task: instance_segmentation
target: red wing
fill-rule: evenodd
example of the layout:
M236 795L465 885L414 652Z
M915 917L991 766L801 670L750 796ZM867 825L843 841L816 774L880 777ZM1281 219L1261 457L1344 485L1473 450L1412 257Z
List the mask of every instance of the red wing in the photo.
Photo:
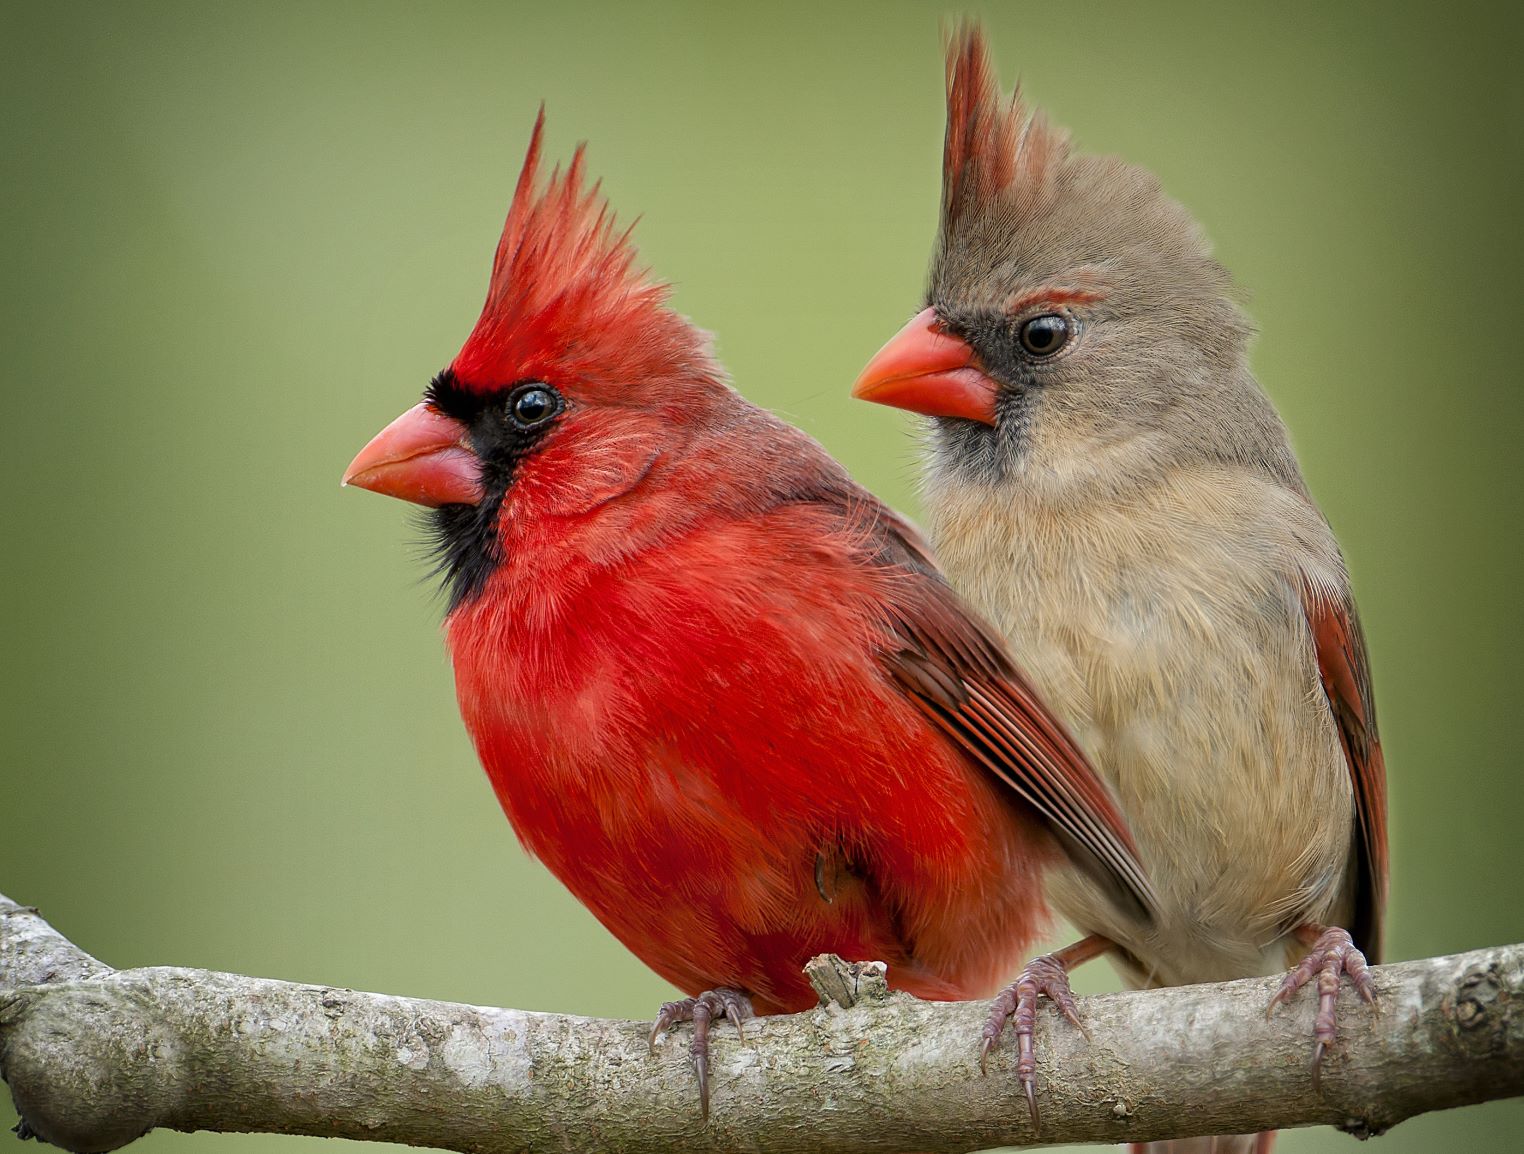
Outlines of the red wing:
M1136 915L1150 918L1158 903L1138 858L1131 834L1110 792L1072 738L1014 666L993 631L975 618L931 565L928 551L908 524L882 510L879 529L890 531L890 557L907 577L902 594L892 601L889 624L893 643L883 654L890 673L907 695L976 764L1002 781L1026 802L1059 839L1072 860Z
M1388 876L1387 796L1384 760L1377 731L1367 651L1354 604L1347 594L1327 594L1308 589L1304 598L1307 617L1312 632L1320 674L1339 733L1353 785L1359 838L1353 938L1372 963L1379 961Z

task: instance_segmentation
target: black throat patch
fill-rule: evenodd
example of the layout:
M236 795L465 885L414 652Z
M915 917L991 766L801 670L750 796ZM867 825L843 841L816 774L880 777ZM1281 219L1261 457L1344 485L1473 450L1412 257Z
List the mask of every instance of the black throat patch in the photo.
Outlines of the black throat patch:
M467 428L467 440L481 461L482 500L476 505L452 504L429 510L423 522L432 566L430 577L439 577L448 600L448 613L480 594L490 576L504 560L498 528L500 510L518 465L540 442L555 420L526 430L508 412L512 396L522 387L522 382L486 390L467 388L448 367L435 377L425 392L425 401L442 414L461 422Z

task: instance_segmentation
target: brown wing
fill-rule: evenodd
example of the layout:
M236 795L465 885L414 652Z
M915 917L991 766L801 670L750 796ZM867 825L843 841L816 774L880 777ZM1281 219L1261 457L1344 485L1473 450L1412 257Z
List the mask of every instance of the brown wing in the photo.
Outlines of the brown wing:
M1111 794L1062 724L1052 715L1014 665L994 631L974 616L947 584L915 530L891 512L878 507L876 530L883 535L882 560L898 569L905 579L889 610L890 643L882 658L899 687L975 763L1010 787L1057 836L1072 860L1100 883L1122 907L1148 920L1158 905L1125 822Z
M1307 618L1312 632L1321 678L1337 727L1351 777L1356 807L1358 836L1354 926L1350 929L1357 945L1373 963L1380 961L1382 927L1388 878L1386 774L1377 728L1366 645L1354 604L1347 594L1329 594L1308 588L1304 596Z

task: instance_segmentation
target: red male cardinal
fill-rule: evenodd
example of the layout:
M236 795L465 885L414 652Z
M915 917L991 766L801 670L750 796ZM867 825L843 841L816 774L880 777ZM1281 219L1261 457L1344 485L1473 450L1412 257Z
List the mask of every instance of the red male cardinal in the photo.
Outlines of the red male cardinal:
M1196 225L1148 173L1118 161L1071 153L1066 137L1016 98L1003 99L980 32L965 28L950 45L942 217L925 309L870 362L854 390L859 396L933 416L928 495L933 540L955 585L1003 630L1015 656L1118 794L1164 906L1158 920L1145 926L1079 875L1055 873L1050 893L1059 910L1093 937L1049 963L1044 979L1065 990L1063 965L1111 949L1135 984L1176 985L1252 975L1302 959L1274 999L1279 1003L1317 975L1316 1063L1336 1037L1334 1007L1343 972L1367 1001L1374 995L1365 960L1376 960L1387 884L1386 787L1366 654L1345 567L1333 535L1308 494L1281 422L1247 368L1249 325ZM1253 1148L1252 1137L1212 1148Z
M522 842L648 966L693 997L664 1006L652 1033L691 1018L701 1095L707 1111L707 1032L712 1017L804 1010L816 1000L800 969L816 952L887 961L891 983L924 998L986 996L1011 972L1045 919L1039 877L1047 864L1069 860L1123 909L1151 909L1152 896L1112 798L983 625L948 588L914 529L855 484L818 444L733 392L698 329L665 306L665 287L647 281L595 189L583 191L583 152L537 187L543 117L537 122L494 261L485 309L463 348L418 404L381 432L348 467L346 482L431 507L449 603L447 631L461 713L497 795Z

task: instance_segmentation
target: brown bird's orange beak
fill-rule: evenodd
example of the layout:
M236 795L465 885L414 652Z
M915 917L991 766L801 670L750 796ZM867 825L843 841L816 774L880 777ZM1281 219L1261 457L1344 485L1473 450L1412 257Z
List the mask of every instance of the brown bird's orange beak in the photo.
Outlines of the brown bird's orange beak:
M997 386L979 367L975 353L966 342L945 332L930 306L918 314L871 359L852 388L852 396L926 415L963 418L994 425Z
M466 430L461 423L438 413L421 402L390 423L361 450L345 471L341 484L354 486L431 507L453 504L478 504L481 498L480 459L464 442Z

